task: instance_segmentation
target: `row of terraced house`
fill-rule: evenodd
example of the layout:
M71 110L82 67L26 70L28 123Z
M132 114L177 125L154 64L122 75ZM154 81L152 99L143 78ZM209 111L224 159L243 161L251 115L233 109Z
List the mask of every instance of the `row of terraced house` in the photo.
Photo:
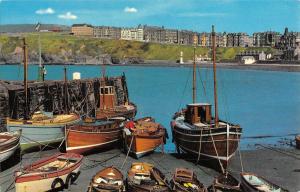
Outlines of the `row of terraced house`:
M202 33L186 30L168 29L163 27L143 25L139 25L136 27L130 28L126 28L106 26L94 26L87 24L74 24L71 30L73 35L80 36L89 36L106 39L119 39L137 41L145 42L164 43L173 44L192 45L194 42L194 36L196 35L198 40L197 41L198 46L209 47L212 43L211 33L202 32ZM276 47L278 48L284 44L286 45L287 43L292 47L296 47L296 43L300 40L300 32L290 32L286 29L283 35L278 32L271 31L261 32L255 33L251 36L246 33L242 32L234 33L216 33L216 43L218 47Z

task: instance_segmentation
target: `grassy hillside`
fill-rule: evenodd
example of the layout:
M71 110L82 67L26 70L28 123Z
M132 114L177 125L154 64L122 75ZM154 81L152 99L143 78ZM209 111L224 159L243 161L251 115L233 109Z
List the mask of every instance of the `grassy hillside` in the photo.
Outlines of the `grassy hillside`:
M193 47L184 45L172 45L129 41L121 40L106 40L94 38L76 37L67 34L49 33L41 33L41 40L43 53L61 55L63 54L69 57L76 55L84 55L93 57L97 55L106 53L121 59L125 57L142 57L143 59L154 60L172 60L174 61L178 59L181 51L183 50L184 60L191 60L193 56ZM263 50L267 52L273 52L274 50L270 48L217 48L217 60L233 60L236 54L247 49L256 50ZM9 37L4 35L0 35L0 48L3 55L13 53L16 47L21 47L22 43L21 39L18 37ZM38 53L38 34L36 33L25 34L29 47L29 53ZM196 47L196 55L204 55L209 54L209 48Z

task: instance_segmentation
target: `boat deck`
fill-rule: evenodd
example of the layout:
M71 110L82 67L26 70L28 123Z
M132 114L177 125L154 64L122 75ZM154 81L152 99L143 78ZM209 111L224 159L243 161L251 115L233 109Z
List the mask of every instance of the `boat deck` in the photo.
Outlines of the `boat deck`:
M173 154L168 154L154 153L137 160L129 156L122 171L120 168L126 155L116 148L108 151L87 156L84 160L81 169L81 174L78 179L67 191L77 192L86 191L90 181L95 174L106 166L110 166L113 165L121 170L125 179L132 162L147 162L153 164L171 180L171 172L175 171L175 167L181 167L193 169L197 175L198 179L207 187L212 183L213 179L218 173L211 169L200 165L196 165L188 159L186 160L178 158ZM300 183L298 182L300 179L300 150L293 149L279 150L284 152L284 153L264 148L260 148L256 150L246 151L242 151L243 163L245 171L254 172L279 185L292 191L300 191ZM0 173L0 191L4 191L8 188L10 189L6 191L12 192L15 191L13 181L13 172L20 167L20 163L11 166L7 169L9 163L14 161L10 159L3 164L2 168L7 170ZM22 166L33 161L29 158L35 157L36 161L40 156L43 157L54 154L56 150L47 151L30 153L23 155ZM232 160L230 168L235 176L239 176L239 172L241 169L238 154Z

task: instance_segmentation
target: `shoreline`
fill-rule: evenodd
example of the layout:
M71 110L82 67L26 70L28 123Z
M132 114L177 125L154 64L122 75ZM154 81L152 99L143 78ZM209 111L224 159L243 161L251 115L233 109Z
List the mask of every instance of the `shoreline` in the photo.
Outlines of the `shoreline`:
M292 72L300 72L300 64L268 64L270 63L263 64L265 63L257 64L251 64L247 65L238 63L227 63L221 62L216 64L218 68L227 69L249 70L273 71ZM147 61L143 63L133 64L109 64L105 65L111 67L116 66L137 67L192 67L193 64L189 62L188 63L180 64L175 62L169 61ZM72 66L98 66L103 64L97 64L75 63L63 64L59 63L46 63L45 66L57 65L57 66L61 65ZM196 65L201 68L211 68L213 67L211 63L205 63L197 63ZM5 66L20 65L16 63L14 64L0 64L1 67L1 65ZM38 65L37 63L33 63L29 65Z

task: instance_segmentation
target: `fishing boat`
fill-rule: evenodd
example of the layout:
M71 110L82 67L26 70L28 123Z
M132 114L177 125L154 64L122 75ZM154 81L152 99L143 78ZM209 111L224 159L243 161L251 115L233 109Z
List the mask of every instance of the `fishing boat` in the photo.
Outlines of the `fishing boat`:
M242 174L241 172L241 187L244 191L251 192L288 192L288 190L281 187L275 184L274 184L267 180L262 177L252 173L247 173L243 172Z
M298 136L295 136L296 146L297 149L300 149L300 135L296 135Z
M100 107L97 109L96 114L96 119L99 120L103 120L116 117L123 117L127 119L131 119L135 117L137 110L137 108L135 104L129 101L128 92L124 95L126 99L125 103L118 103L117 101L117 97L116 93L115 86L109 85L107 83L107 78L105 74L105 65L102 65L102 77L100 83Z
M116 168L112 166L110 167L108 167L101 170L94 176L89 186L88 192L121 192L125 191L125 186L123 176L121 172Z
M203 184L199 181L195 173L191 170L184 168L176 168L175 173L174 173L170 183L171 185L172 190L178 192L207 192L207 190Z
M202 159L211 160L210 163L213 168L218 169L222 169L222 173L226 169L228 162L235 153L238 147L241 134L242 134L242 128L238 125L233 124L225 121L219 120L218 111L217 86L216 75L216 52L215 47L216 35L213 26L212 29L212 37L213 45L212 49L213 57L214 87L214 105L215 113L213 118L211 111L212 105L208 103L196 103L196 74L195 51L195 46L194 50L193 79L193 104L188 104L186 108L181 110L174 115L171 124L173 139L178 153L184 152L197 158L197 162ZM197 41L197 37L195 35L195 42Z
M125 124L124 135L125 149L135 156L137 158L139 158L145 155L154 151L157 147L162 146L162 150L166 140L167 136L167 132L165 128L160 124L155 122L154 118L148 117L144 117L146 118L142 118L135 121L130 121Z
M240 182L233 176L228 172L221 174L214 179L213 184L209 187L209 191L212 192L241 192L240 186Z
M114 146L121 140L122 136L122 132L123 128L121 120L96 120L98 121L85 122L87 121L81 123L77 125L67 126L65 131L66 151L68 152L82 154L91 152L106 148L110 146Z
M0 133L0 163L6 160L10 157L12 156L19 146L20 142L20 139L22 131L20 130L12 132L4 132Z
M59 153L54 155L40 160L34 163L24 167L25 168L15 173L15 184L16 192L36 192L53 190L57 190L67 188L76 181L80 173L80 167L82 163L83 157L82 155L69 153Z
M127 191L134 192L167 192L171 191L169 186L164 175L156 168L151 164L146 163L142 163L136 162L138 163L132 163L130 170L128 171L127 184Z
M22 128L22 137L20 142L22 151L23 150L34 147L43 145L47 145L61 142L64 137L64 126L69 125L75 124L81 121L81 119L79 115L73 113L69 114L63 114L53 115L52 113L40 112L36 112L31 115L29 113L29 95L28 91L27 70L28 61L27 54L27 45L24 37L23 43L24 61L24 113L24 117L20 119L15 119L7 118L6 121L8 131L16 131Z

